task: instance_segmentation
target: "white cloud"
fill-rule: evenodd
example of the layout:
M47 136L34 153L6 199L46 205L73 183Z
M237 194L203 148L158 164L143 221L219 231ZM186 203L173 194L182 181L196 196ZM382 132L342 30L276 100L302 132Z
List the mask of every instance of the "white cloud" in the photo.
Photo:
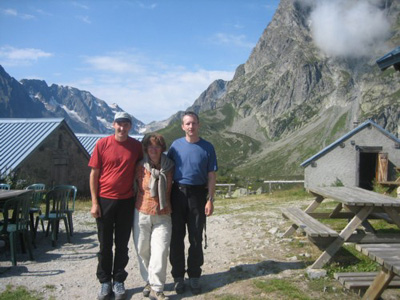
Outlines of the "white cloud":
M137 2L140 8L147 9L155 9L157 7L157 3L148 4L148 5L142 2L139 1Z
M3 66L9 66L28 65L35 62L39 59L53 56L53 54L44 51L39 49L29 48L20 48L20 49L9 46L0 47L0 61Z
M11 16L17 16L18 14L16 10L14 9L4 9L3 12L3 14Z
M48 12L49 11L45 11L41 9L35 9L35 13L36 12L39 14L46 16L53 16L53 14Z
M223 33L217 33L211 38L211 42L217 44L227 45L231 46L248 48L252 48L254 47L254 43L252 43L246 40L246 36L244 35L238 35Z
M76 1L72 2L72 5L79 8L87 10L90 8L88 6L81 3L75 2Z
M143 122L148 123L155 120L159 121L166 119L179 110L183 110L192 105L202 92L216 79L231 80L235 72L219 71L210 71L202 69L194 70L189 70L181 66L170 66L143 55L121 52L112 54L85 59L92 70L88 70L94 75L75 82L70 82L65 84L89 91L95 96L109 103L116 103L125 110Z
M319 48L329 55L334 56L339 56L356 57L370 54L376 48L386 39L389 32L390 26L388 21L385 16L384 12L377 7L372 0L368 1L343 0L333 1L315 1L316 5L311 14L311 26L315 42Z
M140 73L144 71L143 66L143 62L144 61L140 62L140 57L122 52L113 53L101 56L87 57L85 60L85 62L95 69L101 71L124 74Z
M92 23L89 17L90 16L77 16L76 18L81 21L85 23L90 24Z
M14 9L9 8L7 9L3 9L2 12L5 15L9 16L16 17L27 20L29 19L33 19L36 18L32 15L19 13L18 11Z

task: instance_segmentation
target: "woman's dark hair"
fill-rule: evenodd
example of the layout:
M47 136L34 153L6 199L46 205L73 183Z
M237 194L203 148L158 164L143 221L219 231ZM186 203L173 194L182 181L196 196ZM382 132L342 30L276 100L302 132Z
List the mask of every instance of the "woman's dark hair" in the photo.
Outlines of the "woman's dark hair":
M165 152L167 148L166 145L166 143L163 136L157 133L152 133L145 135L145 136L142 141L143 149L144 147L144 152L147 152L149 145L151 145L153 143L161 147L163 152Z

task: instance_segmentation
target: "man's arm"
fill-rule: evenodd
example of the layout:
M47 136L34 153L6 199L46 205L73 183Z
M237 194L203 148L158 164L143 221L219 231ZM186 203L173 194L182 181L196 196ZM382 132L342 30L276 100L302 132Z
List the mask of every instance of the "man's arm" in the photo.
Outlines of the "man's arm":
M213 204L215 191L216 181L216 173L213 171L208 173L208 191L209 197L206 204L205 211L206 216L211 216L213 213L214 208Z
M99 207L98 198L98 189L99 179L100 169L92 168L90 175L90 187L92 203L91 211L91 215L95 218L97 218L101 216L100 205Z

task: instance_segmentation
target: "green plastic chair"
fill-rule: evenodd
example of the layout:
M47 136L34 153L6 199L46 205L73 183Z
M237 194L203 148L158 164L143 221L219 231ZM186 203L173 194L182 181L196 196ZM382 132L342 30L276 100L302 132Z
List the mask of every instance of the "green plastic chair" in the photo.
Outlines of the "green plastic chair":
M41 206L45 193L45 184L40 183L36 183L28 186L24 189L30 190L34 190L33 191L31 198L31 205L29 214L30 216L30 228L33 235L33 241L35 241L36 236L36 232L35 228L38 227L34 225L35 219L35 214L42 214L41 210Z
M72 215L74 211L75 204L77 192L77 188L75 186L71 185L57 185L53 187L53 190L62 189L69 189L68 199L67 206L67 213L69 230L71 237L73 234L73 222Z
M9 184L1 183L0 185L0 189L3 190L10 190L11 186Z
M64 222L65 228L67 235L67 240L70 244L70 235L68 223L67 218L68 220L67 212L70 189L66 188L58 188L57 190L53 189L46 193L45 197L46 209L44 214L37 216L36 221L35 229L37 232L37 226L40 219L42 227L44 231L44 221L48 221L46 232L46 236L48 236L50 227L51 229L52 246L55 247L58 239L59 224L62 219Z
M21 238L22 243L21 248L25 253L25 246L28 250L29 256L30 261L34 259L33 257L29 229L29 210L31 203L31 199L29 194L26 194L10 199L6 201L3 207L3 216L4 218L3 223L0 227L0 231L2 235L8 235L9 239L10 248L12 265L17 266L16 257L17 239L21 234L22 240Z

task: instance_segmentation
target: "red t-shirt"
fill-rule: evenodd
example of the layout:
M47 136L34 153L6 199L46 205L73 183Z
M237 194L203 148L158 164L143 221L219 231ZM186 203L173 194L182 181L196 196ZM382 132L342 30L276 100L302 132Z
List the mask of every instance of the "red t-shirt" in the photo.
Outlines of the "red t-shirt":
M126 141L120 142L116 140L114 135L112 135L101 139L97 142L90 160L89 163L89 167L93 168L100 169L98 194L100 197L112 199L127 199L134 196L133 187L134 175L136 164L143 156L142 146L140 142L130 137Z

